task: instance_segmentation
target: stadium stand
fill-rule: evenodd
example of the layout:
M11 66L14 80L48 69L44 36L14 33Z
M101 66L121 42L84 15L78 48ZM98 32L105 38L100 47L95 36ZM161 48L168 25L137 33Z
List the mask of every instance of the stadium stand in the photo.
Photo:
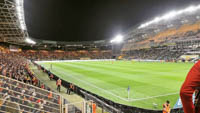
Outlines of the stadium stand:
M190 43L193 41L199 42L200 36L200 28L196 26L200 26L198 22L197 24L189 26L190 25L185 25L177 30L171 31L173 30L166 31L159 34L151 38L152 37L145 39L147 40L128 41L123 47L122 49L123 53L132 58L137 59L144 59L163 60L169 60L178 59L180 56L185 54L189 51L193 50L199 51L199 48L191 48L191 46L192 44L187 46L187 45L181 48L179 47L178 49L178 45L182 42L188 43L189 41ZM193 30L195 31L190 31ZM153 41L153 45L152 43Z
M110 59L111 57L111 51L89 51L85 50L73 51L63 51L59 50L51 51L43 50L39 51L33 50L30 50L26 51L19 53L24 56L28 59L33 60L64 60L81 59Z
M27 60L24 58L15 53L0 53L0 71L2 75L0 75L0 91L1 100L0 98L1 104L1 111L4 111L13 113L24 112L22 113L29 112L37 112L35 111L42 112L46 112L59 113L60 111L60 106L61 102L60 98L61 98L59 94L54 93L47 87L43 84L40 84L39 81L34 75L29 68L29 64Z
M142 49L138 50L130 51L130 54L131 58L136 59L145 59L158 60L162 60L169 61L174 59L174 60L179 58L183 53L180 51L171 51L167 49L161 48L152 48L150 49Z
M35 87L31 85L25 84L24 83L4 76L0 76L0 80L1 87L0 85L1 91L1 110L4 111L15 113L16 111L19 112L35 112L37 111L42 112L46 112L59 113L60 111L60 97L59 95L52 92ZM13 107L14 105L14 109Z
M24 57L24 58L35 61L46 60L67 60L84 59L110 59L112 55L112 54L111 50L91 50L93 51L85 50L70 51L58 50L32 50L34 49L26 50L22 50L13 52L8 49L10 48L4 45L1 45L0 47L0 51L4 53L9 53L9 55L15 56L15 55Z

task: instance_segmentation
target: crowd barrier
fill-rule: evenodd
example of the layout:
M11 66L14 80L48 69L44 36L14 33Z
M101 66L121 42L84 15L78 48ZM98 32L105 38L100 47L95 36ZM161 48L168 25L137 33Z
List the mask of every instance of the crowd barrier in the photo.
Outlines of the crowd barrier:
M80 87L75 85L74 88L74 93L75 93L80 96L86 99L92 100L96 102L98 106L107 107L106 109L112 113L162 113L162 110L153 110L141 108L125 105L117 103L113 101L107 99L101 96L95 94ZM42 65L36 64L39 62L35 61L37 62L33 62L33 63L45 72L50 76L52 74L54 75L54 80L58 80L59 78L59 77L52 73L50 71L41 66ZM62 86L66 88L69 88L71 83L62 79L61 78L62 82ZM172 108L171 113L184 113L182 108L176 108L178 109L173 109ZM103 105L97 101L94 100L100 100L107 104L108 105L113 107L113 108L108 107L105 105ZM138 60L141 61L155 61L159 62L161 61L155 60ZM38 61L41 62L54 62L56 61ZM89 61L101 61L99 60L86 60ZM82 61L80 60L71 60L74 61ZM67 60L66 62L72 62L68 60ZM58 61L56 62L61 62L62 61ZM91 95L92 96L87 96L87 95ZM93 99L94 97L97 99ZM137 61L136 58L135 61ZM111 60L110 58L109 60ZM114 60L113 58L112 60ZM84 61L86 61L85 59ZM114 111L113 109L114 108Z

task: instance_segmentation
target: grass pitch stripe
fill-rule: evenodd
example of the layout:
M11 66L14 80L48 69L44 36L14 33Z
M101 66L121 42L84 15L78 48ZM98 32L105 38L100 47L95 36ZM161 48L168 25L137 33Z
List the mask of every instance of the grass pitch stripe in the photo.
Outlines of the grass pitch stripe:
M158 95L145 98L133 99L127 99L114 94L115 93L109 92L109 91L99 87L91 83L90 83L87 81L82 80L74 76L68 75L66 75L72 78L76 79L81 82L87 85L91 86L100 90L103 90L104 92L116 97L122 100L132 102L136 101L140 101L154 98L162 97L166 96L180 94L178 92L174 93L171 93L162 95ZM55 70L54 69L55 72L65 74L63 72L59 72Z
M115 93L109 92L109 91L96 86L94 84L90 83L87 81L82 80L74 76L68 75L66 75L72 78L74 78L81 82L90 86L96 88L100 90L103 90L104 92L109 94L122 100L127 101L129 101L125 98L123 98L119 96L114 94ZM54 70L55 72L65 74L65 73Z

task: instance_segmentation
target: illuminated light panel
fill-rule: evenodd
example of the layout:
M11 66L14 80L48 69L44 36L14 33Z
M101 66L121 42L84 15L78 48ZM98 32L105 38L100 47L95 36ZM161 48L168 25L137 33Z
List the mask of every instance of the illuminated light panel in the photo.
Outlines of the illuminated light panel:
M29 38L26 38L26 42L32 44L36 44L36 42Z
M200 5L196 5L198 6L191 6L186 8L182 10L176 11L172 11L160 17L157 17L151 21L145 23L140 25L138 28L139 29L144 28L152 24L157 23L163 20L168 20L173 18L184 13L189 13L194 12L200 9Z
M114 43L119 43L123 41L123 36L121 35L117 35L117 36L109 42Z
M16 0L15 3L16 1L16 6L17 16L20 24L20 28L23 30L26 30L26 28L24 16L24 11L23 2L25 1L21 0Z

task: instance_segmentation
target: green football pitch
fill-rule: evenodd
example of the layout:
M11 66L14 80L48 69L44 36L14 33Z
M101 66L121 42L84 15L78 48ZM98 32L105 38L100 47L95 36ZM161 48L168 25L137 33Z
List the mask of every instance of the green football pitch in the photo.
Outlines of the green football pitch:
M193 63L172 63L150 62L144 62L122 61L114 61L114 64L110 61L90 61L86 62L44 62L38 63L47 69L51 67L50 65L52 64L52 68L51 72L55 74L59 77L69 82L71 82L80 87L117 103L124 104L137 107L151 109L162 109L162 105L166 100L170 100L172 109L179 97L179 91L182 84L190 68L192 67ZM128 87L130 87L130 91L128 97Z

